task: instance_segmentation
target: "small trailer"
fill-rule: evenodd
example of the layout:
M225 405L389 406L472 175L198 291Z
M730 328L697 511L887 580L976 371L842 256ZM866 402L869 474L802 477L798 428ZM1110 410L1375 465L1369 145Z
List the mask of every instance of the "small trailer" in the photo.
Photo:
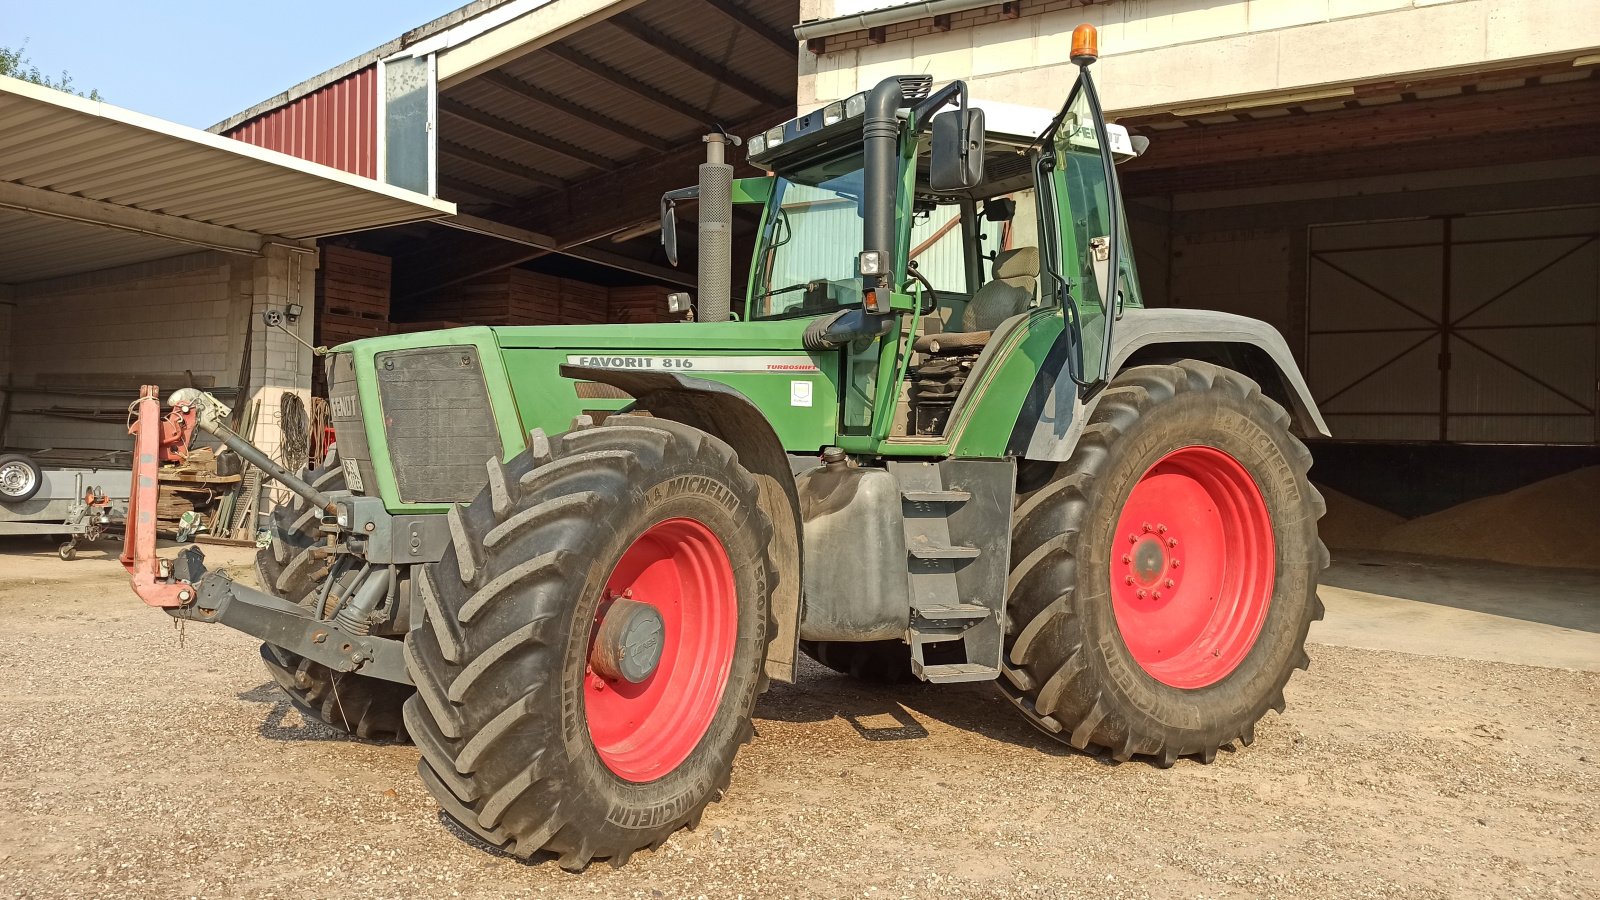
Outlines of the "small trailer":
M108 526L123 520L126 511L131 472L127 467L101 465L93 461L72 461L54 462L14 453L0 454L0 535L62 535L67 538L56 550L63 560L73 560L79 543L99 541Z

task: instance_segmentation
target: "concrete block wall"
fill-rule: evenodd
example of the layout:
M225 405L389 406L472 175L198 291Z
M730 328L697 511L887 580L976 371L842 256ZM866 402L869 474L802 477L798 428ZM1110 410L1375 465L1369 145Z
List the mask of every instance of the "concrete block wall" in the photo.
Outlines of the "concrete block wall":
M126 407L141 382L157 383L165 390L183 386L190 372L203 387L236 383L243 343L232 338L242 324L231 257L218 252L204 252L154 262L121 267L18 286L10 346L12 378L19 391L12 400L18 409L58 406L102 408L106 419L117 419L113 407ZM63 447L120 450L129 446L125 428L117 421L88 421L50 416L12 415L5 440L10 445L27 448ZM93 400L66 394L23 393L29 388L75 388L127 390L128 400Z
M1593 0L1114 0L1020 0L1016 18L1006 18L999 3L953 15L949 31L940 31L927 19L886 27L883 42L874 43L865 30L831 37L820 56L803 50L799 57L798 108L803 111L869 88L886 75L929 73L939 82L966 77L979 98L1056 108L1077 75L1068 58L1072 28L1085 21L1098 27L1103 55L1095 74L1108 112L1119 114L1209 105L1219 100L1310 93L1335 85L1365 83L1427 72L1505 67L1519 61L1570 57L1600 47L1600 18ZM888 3L864 4L856 0L803 0L802 20L826 18Z
M13 313L15 302L15 291L11 285L0 285L0 391L3 391L10 382L11 372L11 353Z
M165 393L190 382L202 387L239 386L242 372L248 375L249 392L234 402L261 401L262 411L255 438L264 448L275 452L279 446L278 399L286 389L310 396L311 353L285 334L264 324L261 314L297 301L308 311L293 328L307 341L311 340L315 254L269 244L262 258L203 252L14 287L14 307L1 305L11 315L9 340L4 341L13 383L19 388L13 399L16 408L66 406L99 411L98 421L37 415L12 415L4 440L9 445L26 448L128 449L121 413L142 383L157 383ZM27 392L29 388L83 388L116 391L114 399Z

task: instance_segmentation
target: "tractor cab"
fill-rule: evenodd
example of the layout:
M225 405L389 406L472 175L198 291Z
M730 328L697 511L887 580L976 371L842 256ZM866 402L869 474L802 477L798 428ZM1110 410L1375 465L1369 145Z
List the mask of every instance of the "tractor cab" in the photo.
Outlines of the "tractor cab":
M934 91L930 76L891 77L874 88L776 126L748 140L748 160L772 173L761 188L739 191L765 200L745 306L747 320L814 319L809 349L841 349L845 355L840 446L857 451L953 444L978 386L1002 375L1017 346L1068 348L1053 355L1086 388L1102 376L1107 320L1103 299L1113 250L1128 246L1111 165L1138 154L1125 129L1103 123L1087 66L1060 112L969 98L961 81ZM1140 305L1130 252L1122 252L1117 292L1119 308Z

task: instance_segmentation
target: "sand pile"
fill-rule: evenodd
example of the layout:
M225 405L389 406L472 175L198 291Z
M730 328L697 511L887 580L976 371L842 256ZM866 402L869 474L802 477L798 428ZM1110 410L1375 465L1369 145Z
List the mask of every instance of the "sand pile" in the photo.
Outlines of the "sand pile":
M1319 522L1319 530L1324 543L1333 549L1359 549L1372 550L1383 549L1382 542L1389 531L1405 521L1402 517L1322 485L1316 485L1327 504L1327 512Z
M1593 466L1554 477L1505 493L1475 500L1403 523L1387 531L1378 545L1359 544L1350 546L1389 551L1488 560L1521 565L1600 569L1600 466ZM1329 517L1333 515L1333 499L1329 499Z

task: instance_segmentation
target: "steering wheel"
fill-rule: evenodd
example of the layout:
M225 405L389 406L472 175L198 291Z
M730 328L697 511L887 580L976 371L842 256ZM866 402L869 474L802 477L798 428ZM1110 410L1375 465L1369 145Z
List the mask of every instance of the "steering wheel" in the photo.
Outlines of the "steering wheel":
M929 281L921 274L914 260L907 264L906 272L922 285L926 293L924 303L918 314L925 316L931 314L937 307L938 301L935 290Z

